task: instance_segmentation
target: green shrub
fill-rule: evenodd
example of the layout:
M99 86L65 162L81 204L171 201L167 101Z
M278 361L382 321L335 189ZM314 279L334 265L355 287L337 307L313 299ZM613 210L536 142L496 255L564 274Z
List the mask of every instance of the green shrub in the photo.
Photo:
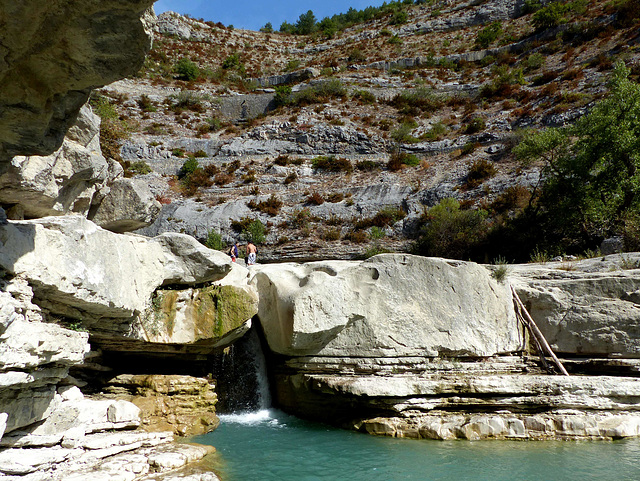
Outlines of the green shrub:
M340 229L336 228L328 228L324 230L322 235L322 239L326 241L336 241L340 239Z
M447 127L440 121L436 121L427 132L421 135L420 139L431 141L435 141L440 140L445 136L447 132Z
M279 85L275 87L274 103L275 101L276 106L280 106L285 105L290 102L292 90L290 86L284 85Z
M523 13L526 14L535 12L538 10L542 8L542 4L540 0L525 0L523 9Z
M473 134L481 131L486 128L486 123L483 117L476 116L468 123L465 129L465 134Z
M243 237L249 242L256 244L260 244L266 241L266 226L258 219L252 221L242 233Z
M314 191L309 195L307 199L307 203L313 205L322 205L325 201L323 196L319 193Z
M486 220L487 216L486 210L462 210L458 201L452 198L442 199L439 204L427 210L422 220L423 224L420 230L420 235L413 248L414 252L421 255L444 257L460 259L466 259L470 258L474 249L483 242L486 236L488 227Z
M367 59L365 54L358 48L354 48L349 54L348 58L348 62L353 63L361 63L366 62Z
M309 209L307 207L302 209L297 209L292 212L289 218L288 223L292 228L302 229L308 227L313 218Z
M131 172L143 175L147 174L152 172L152 170L148 163L144 161L137 161L139 162L134 162L130 164L129 169Z
M179 79L189 81L195 80L199 77L200 73L198 66L188 58L183 57L176 63L175 67L175 71L177 74Z
M239 220L231 220L231 229L235 232L240 233L245 240L253 242L255 244L263 243L266 239L267 228L259 219L255 219L248 217L244 217Z
M353 166L349 160L345 158L337 158L334 156L320 156L312 159L312 164L313 168L320 170L324 170L330 172L342 172L349 173L353 171Z
M223 242L221 234L216 231L212 229L208 232L204 245L211 249L223 251L226 247Z
M399 10L393 13L389 23L392 25L400 25L406 23L408 20L408 15L406 11L404 10Z
M361 160L356 163L356 169L360 170L361 171L371 171L376 170L381 168L380 164L377 162L369 160Z
M191 174L196 171L199 167L199 163L195 157L189 157L183 164L181 168L178 173L178 178L183 178Z
M382 209L372 217L359 220L354 224L354 228L357 230L367 229L371 227L377 227L382 228L390 226L398 222L406 217L406 213L402 208L387 207Z
M158 110L157 109L151 100L146 94L142 94L137 102L138 105L141 110L145 112L155 112Z
M290 72L295 70L299 68L302 62L298 59L293 59L288 61L284 68L285 72Z
M444 104L444 98L434 93L434 90L424 87L421 87L404 91L396 95L389 103L397 108L400 112L409 115L418 115L422 112L433 112L441 108Z
M233 53L224 59L221 65L223 69L227 70L239 68L241 65L240 57L238 53Z
M537 70L543 67L545 63L545 57L539 51L528 56L524 63L526 71L530 71Z
M331 79L315 85L314 85L292 95L291 100L293 104L301 106L318 103L323 103L333 98L345 98L347 94L347 89L341 81L337 79Z
M358 100L363 103L370 104L377 102L377 98L372 92L365 90L360 89L354 91L351 98Z
M288 185L296 181L298 177L296 173L294 172L292 172L287 175L283 182L286 185Z
M399 152L391 155L389 160L387 164L387 168L391 171L398 171L407 166L416 166L420 164L420 159L416 155L403 152Z
M416 142L419 140L411 135L411 132L417 127L417 123L412 120L403 122L398 128L392 131L390 135L393 140L399 143L409 143Z
M365 231L358 230L351 230L344 235L343 240L349 241L353 243L364 243L368 241L368 237Z
M478 186L486 179L495 175L497 171L493 163L484 159L477 159L470 167L467 176L466 186L469 188L473 188Z
M564 15L569 9L568 5L567 5L557 1L549 4L535 12L532 17L531 22L532 26L537 30L543 30L555 27L566 22Z
M121 119L114 104L109 98L98 95L94 95L91 100L91 105L95 113L101 118L100 135L100 145L102 152L105 157L114 159L122 164L123 162L120 152L122 142L129 137L129 131L127 123Z
M195 112L203 112L205 109L204 102L210 100L210 98L207 94L203 94L187 90L182 90L176 95L169 96L175 102L172 107L174 110L185 109L191 110Z
M491 275L496 281L501 282L505 281L507 277L509 269L508 264L505 258L499 257L493 261L494 266L492 269Z
M252 209L260 211L269 215L273 216L277 215L279 211L283 204L273 193L267 200L258 202L254 200L248 201L247 206Z
M501 22L495 21L480 31L477 36L475 42L477 46L485 49L489 47L492 43L496 41L503 32Z
M477 145L473 142L468 142L462 147L461 152L462 155L468 155L474 152Z
M223 127L223 123L217 118L216 117L212 117L207 120L207 121L209 129L211 132L215 132L219 130Z

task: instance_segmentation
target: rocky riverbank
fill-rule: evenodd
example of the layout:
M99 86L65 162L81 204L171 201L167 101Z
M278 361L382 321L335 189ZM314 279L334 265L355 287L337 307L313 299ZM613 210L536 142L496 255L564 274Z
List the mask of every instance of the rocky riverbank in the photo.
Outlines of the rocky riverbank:
M275 402L288 412L375 434L421 438L609 439L640 435L639 254L629 254L540 265L509 266L501 275L494 266L401 254L378 255L364 261L343 260L243 267L200 242L214 225L226 229L253 210L242 198L249 195L256 206L276 192L287 192L283 214L261 212L262 219L296 238L279 245L272 231L270 260L283 258L356 257L355 239L340 247L308 240L314 225L328 243L354 233L349 224L384 214L385 245L401 250L423 208L457 191L470 169L461 151L454 162L419 162L420 169L386 167L394 145L404 153L445 154L468 145L479 146L474 162L502 152L512 125L498 107L484 111L494 132L473 132L472 100L453 100L437 121L420 118L410 132L423 137L439 123L444 139L425 142L390 142L391 121L373 123L374 116L399 119L399 110L384 101L404 90L404 75L382 79L343 75L352 95L364 85L381 87L376 94L359 92L357 119L341 109L342 93L325 105L309 106L244 130L195 139L198 115L171 110L173 91L160 87L162 98L144 100L147 90L128 81L103 91L136 90L136 101L121 102L148 129L103 155L99 140L100 121L86 104L92 89L135 73L143 65L155 19L148 0L126 2L74 0L64 9L53 3L0 1L13 20L0 35L5 55L0 70L0 317L0 478L25 481L101 479L211 481L217 479L205 459L211 448L181 443L176 437L215 430L218 381L225 369L213 370L214 359L254 328L263 339ZM223 178L200 199L183 199L160 173L175 174L187 148ZM509 284L515 288L572 376L548 375L514 312ZM425 29L473 28L487 19L516 17L515 2L497 2L472 8L450 24L434 19ZM538 182L538 174L507 166L498 177L459 195L462 200ZM274 91L219 103L233 117L271 108ZM211 41L212 28L173 18L159 27L199 42ZM423 79L447 92L478 91L481 78L461 86L451 82L462 77L453 71L443 80L431 72ZM274 40L279 65L289 53L323 53L324 45L290 51L292 38ZM342 172L323 172L310 156L344 155ZM145 137L163 127L153 122L170 115L181 135L162 133L162 146ZM309 79L322 73L312 68L288 80L310 82L294 90L320 88L332 79ZM131 178L131 162L148 160L158 172ZM591 79L582 86L586 96L597 94L603 75L592 66ZM227 34L225 48L246 44L247 33ZM168 99L167 110L152 116L150 106ZM397 40L417 30L408 26L395 30ZM555 106L544 105L538 117L550 116ZM321 179L325 196L312 196ZM227 191L224 175L236 175ZM330 43L343 48L348 37ZM515 113L516 102L501 104ZM265 85L282 81L264 76ZM539 95L531 88L522 98Z
M216 389L213 356L242 337L253 323L264 336L275 403L291 413L375 434L434 439L526 438L531 439L581 438L608 439L640 435L640 390L637 321L640 254L625 254L585 260L509 266L501 278L495 266L401 254L382 254L366 260L260 265L247 269L183 234L164 234L155 238L117 234L101 228L80 216L63 216L24 221L4 221L1 226L2 310L0 412L4 413L1 473L46 480L93 468L101 458L106 467L131 463L134 472L127 479L175 467L205 455L207 450L172 445L173 436L206 432L216 427ZM515 314L509 284L514 286L572 376L547 375Z

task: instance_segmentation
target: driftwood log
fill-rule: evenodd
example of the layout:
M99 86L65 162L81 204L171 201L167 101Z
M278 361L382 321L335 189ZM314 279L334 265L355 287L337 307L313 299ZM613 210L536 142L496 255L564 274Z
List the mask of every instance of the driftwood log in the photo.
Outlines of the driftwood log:
M543 365L547 367L544 357L545 353L552 359L562 374L569 377L569 374L561 362L551 348L547 341L522 302L513 286L511 286L511 289L516 309L516 315L519 320L529 331L535 343L540 355Z

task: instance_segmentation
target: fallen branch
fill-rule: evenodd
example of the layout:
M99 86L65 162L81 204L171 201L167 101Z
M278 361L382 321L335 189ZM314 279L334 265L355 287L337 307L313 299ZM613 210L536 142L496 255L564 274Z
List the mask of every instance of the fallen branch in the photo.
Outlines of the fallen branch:
M544 351L551 357L558 368L563 375L569 376L569 374L566 370L549 345L547 341L522 302L513 286L511 286L512 295L517 306L516 313L518 317L529 331L533 338L537 346L536 346L542 354L541 358L545 365L544 356Z

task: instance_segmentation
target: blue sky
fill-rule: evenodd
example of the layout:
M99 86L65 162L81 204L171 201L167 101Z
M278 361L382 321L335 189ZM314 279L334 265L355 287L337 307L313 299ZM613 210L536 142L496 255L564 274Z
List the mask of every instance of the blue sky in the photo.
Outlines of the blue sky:
M346 12L349 8L362 9L368 6L380 6L384 0L349 0L345 1L333 0L284 0L275 2L252 0L243 1L239 0L222 1L216 0L159 0L153 6L157 14L170 10L182 14L188 14L193 17L216 22L221 22L225 25L231 24L238 28L257 30L270 21L276 31L284 20L294 23L302 13L312 10L318 20L334 14Z

